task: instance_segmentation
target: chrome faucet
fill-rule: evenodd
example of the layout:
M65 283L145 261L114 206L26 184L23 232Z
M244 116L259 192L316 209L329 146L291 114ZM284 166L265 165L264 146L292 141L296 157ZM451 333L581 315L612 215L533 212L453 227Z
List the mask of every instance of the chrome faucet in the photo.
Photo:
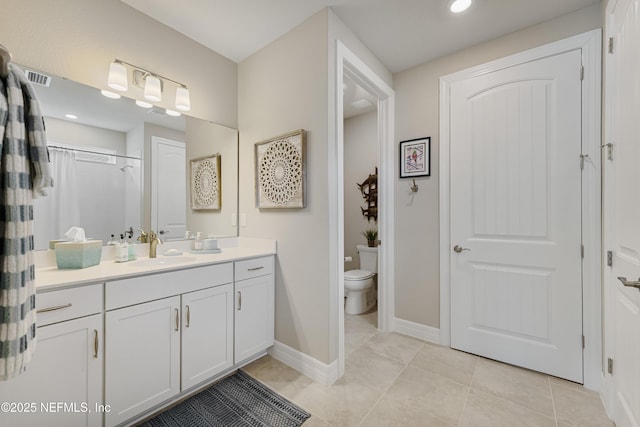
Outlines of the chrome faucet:
M162 244L161 240L154 231L149 231L151 232L147 233L147 237L149 244L149 258L156 258L157 246L158 244Z

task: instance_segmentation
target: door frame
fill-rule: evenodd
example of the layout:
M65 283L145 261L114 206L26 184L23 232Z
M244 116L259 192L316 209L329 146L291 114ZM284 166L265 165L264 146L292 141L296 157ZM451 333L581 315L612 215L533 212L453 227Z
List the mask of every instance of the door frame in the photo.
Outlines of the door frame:
M602 314L601 183L601 30L597 29L441 77L440 82L440 141L439 145L440 195L440 344L450 346L451 341L450 296L451 264L450 215L450 90L452 83L528 62L574 50L581 50L584 75L582 86L582 153L587 156L582 178L582 234L584 249L584 257L582 265L583 287L583 332L585 345L583 353L584 387L594 390L600 390L604 380L602 360Z
M330 354L337 356L337 378L331 378L330 382L343 376L345 369L344 292L344 126L343 99L343 78L346 74L378 99L377 106L377 145L379 153L378 195L379 207L378 225L379 235L383 240L378 253L378 330L387 331L391 329L394 316L394 266L393 262L394 250L394 158L395 153L394 134L394 91L363 61L342 42L339 38L336 42L335 72L334 113L334 144L329 144L329 201L330 255L329 259L330 275L330 300L329 314L330 328L329 332Z

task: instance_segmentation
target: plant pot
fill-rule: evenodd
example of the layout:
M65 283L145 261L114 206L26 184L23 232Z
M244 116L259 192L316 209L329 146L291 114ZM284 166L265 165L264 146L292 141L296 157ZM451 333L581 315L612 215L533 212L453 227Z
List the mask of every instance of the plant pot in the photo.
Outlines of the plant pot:
M367 243L368 247L375 247L375 242L376 244L375 240L368 240Z

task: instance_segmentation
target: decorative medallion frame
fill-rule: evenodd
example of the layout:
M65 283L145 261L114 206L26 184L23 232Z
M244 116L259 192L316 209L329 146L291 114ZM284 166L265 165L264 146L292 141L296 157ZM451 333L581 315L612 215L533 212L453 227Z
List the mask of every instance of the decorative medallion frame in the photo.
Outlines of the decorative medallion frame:
M306 207L306 131L301 129L260 142L255 144L255 168L256 208L277 208L281 209L302 208Z
M191 200L191 208L194 210L217 210L221 209L221 158L220 154L206 156L190 160L190 178Z

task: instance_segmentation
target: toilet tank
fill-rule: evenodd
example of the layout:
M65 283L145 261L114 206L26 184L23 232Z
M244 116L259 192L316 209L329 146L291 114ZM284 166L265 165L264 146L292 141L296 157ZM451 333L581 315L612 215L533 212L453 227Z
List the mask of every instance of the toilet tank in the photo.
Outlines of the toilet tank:
M357 248L359 254L360 260L360 269L374 273L377 273L378 259L378 247L369 247L365 245L358 245Z

